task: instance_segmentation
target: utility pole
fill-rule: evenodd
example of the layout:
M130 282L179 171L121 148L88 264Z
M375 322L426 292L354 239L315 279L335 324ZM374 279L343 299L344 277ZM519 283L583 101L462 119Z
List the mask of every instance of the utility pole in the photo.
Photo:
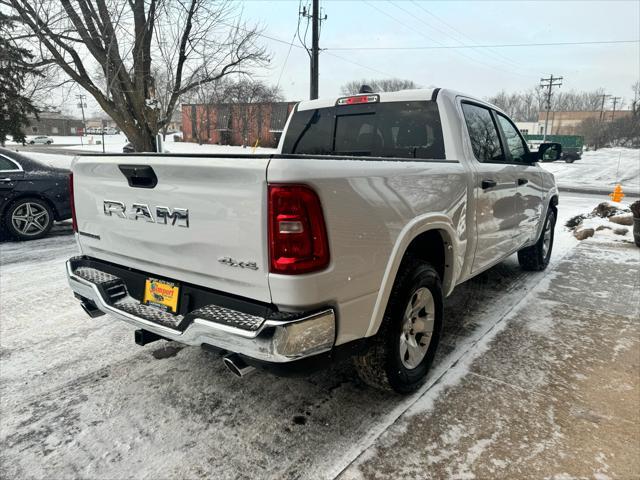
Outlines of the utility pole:
M602 122L604 118L604 108L605 102L608 97L610 97L612 96L608 94L604 94L600 97L602 97L600 115L600 122Z
M319 4L319 0L312 0L312 7L310 13L305 5L300 13L301 16L306 18L312 22L312 44L310 52L303 40L303 45L310 55L310 100L317 99L319 95L319 56L320 50L319 45L319 41L321 22L327 19L326 15L322 16Z
M312 0L312 41L311 64L310 95L311 100L318 98L319 92L319 21L319 0Z
M549 114L551 106L551 101L552 91L553 87L560 87L562 84L563 77L554 77L552 73L549 78L542 78L540 81L540 88L547 88L546 99L546 114L544 131L543 140L543 144L546 140L547 132L549 118Z
M616 110L616 107L618 103L621 99L621 97L612 97L611 100L613 103L613 109L611 119L612 122L614 119L615 114Z
M84 146L83 138L86 133L86 124L85 117L84 108L86 105L84 102L86 98L86 95L82 94L76 95L80 102L79 105L81 109L82 113L83 127L83 131L81 136L80 134L81 146Z
M81 109L82 113L83 127L83 136L86 132L86 122L85 118L84 107L86 106L85 101L87 96L83 94L79 94L75 96L79 101L79 105L78 105Z

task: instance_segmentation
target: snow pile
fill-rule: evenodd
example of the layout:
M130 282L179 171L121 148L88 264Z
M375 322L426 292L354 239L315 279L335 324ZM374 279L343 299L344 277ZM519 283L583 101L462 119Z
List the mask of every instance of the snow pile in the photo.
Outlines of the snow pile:
M544 168L554 174L557 184L561 187L606 190L611 189L619 182L622 186L624 191L628 193L640 193L640 150L624 148L607 148L594 151L584 152L581 159L573 163L557 162L539 164Z
M584 240L593 236L597 233L601 236L608 237L608 240L614 240L616 236L625 237L630 229L625 227L634 224L630 207L622 202L601 202L588 214L583 213L570 218L565 225L569 230L573 231L574 236L579 240Z

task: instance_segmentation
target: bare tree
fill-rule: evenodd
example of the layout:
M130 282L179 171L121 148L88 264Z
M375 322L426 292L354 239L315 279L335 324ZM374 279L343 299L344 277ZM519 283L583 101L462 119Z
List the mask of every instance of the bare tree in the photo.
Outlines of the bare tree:
M538 121L539 112L546 110L546 95L544 91L538 87L535 87L521 92L509 93L502 91L493 96L489 97L487 100L504 110L507 114L517 121ZM596 111L600 109L600 104L603 92L603 88L589 92L578 92L574 91L564 92L558 92L554 94L551 100L551 111Z
M362 85L368 85L376 92L388 92L420 88L411 80L407 80L395 78L390 79L377 79L379 80L371 79L366 79L351 81L343 85L341 89L342 94L347 95L357 94L359 91Z
M632 108L631 109L634 116L638 115L640 111L640 81L637 81L631 86L633 94Z
M236 6L231 1L190 0L0 0L0 5L9 6L22 21L23 31L16 34L26 41L32 39L32 52L40 54L39 62L57 65L65 74L88 92L128 137L137 151L154 151L155 135L168 123L180 97L198 87L218 80L233 72L243 72L269 61L265 49L257 44L258 30L240 23ZM159 85L154 76L163 65L166 76ZM158 86L167 94L161 101L158 97Z

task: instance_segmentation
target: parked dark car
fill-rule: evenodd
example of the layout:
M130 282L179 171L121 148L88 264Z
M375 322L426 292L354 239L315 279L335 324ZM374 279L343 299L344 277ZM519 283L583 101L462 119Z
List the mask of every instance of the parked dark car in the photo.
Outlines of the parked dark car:
M0 148L0 223L3 236L7 236L22 240L28 240L40 238L47 234L55 221L61 221L71 218L71 211L69 189L69 180L70 170L54 167L7 149Z

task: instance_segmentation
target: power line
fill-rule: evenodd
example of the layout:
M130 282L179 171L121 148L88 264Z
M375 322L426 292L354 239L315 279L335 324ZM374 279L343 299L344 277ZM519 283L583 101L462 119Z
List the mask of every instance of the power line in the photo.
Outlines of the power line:
M414 5L445 26L458 35L462 38L465 38L473 44L478 43L474 39L432 12L416 1L414 0L410 0ZM486 51L491 54L497 59L502 59L503 62L507 62L514 66L519 67L519 64L512 59L500 53L487 48ZM452 38L453 38L461 44L464 45L464 42L458 39L455 39L452 35L447 35Z
M337 58L345 62L382 74L386 76L393 77L394 75L363 64L334 53L326 52L327 49L323 48L321 50L327 55ZM288 46L292 46L298 49L302 49L308 52L306 48L300 45L283 40L260 32L252 32L257 36L280 43L284 44ZM238 29L247 32L251 31L249 29L238 26L220 22L220 24Z
M341 56L334 53L325 51L323 50L324 54L337 58L344 61L377 73L387 76L391 78L396 75L368 66L347 58Z
M370 2L365 0L364 3L403 26L412 30L427 39L436 43L442 47L446 47L443 43L427 35L422 31L409 25L377 7L377 6ZM459 55L466 58L471 61L488 68L505 73L522 77L528 77L522 74L512 69L510 70L505 70L472 57L462 52L453 50ZM413 18L415 16L399 5L392 4L392 5L408 14Z
M415 13L408 10L391 0L387 0L391 5L403 11L413 19L442 34L460 44L465 44L463 42L449 33L435 26L430 22L427 21L423 18L416 16ZM499 58L488 57L487 60L500 62L501 65L507 68L513 69L514 67L521 69L522 67L511 61L510 64ZM478 62L486 66L490 66L490 65L481 61L465 55L465 57ZM425 12L433 16L430 12L415 2L413 2ZM488 55L483 51L478 51L479 55ZM440 45L444 45L441 41L435 41Z
M294 32L291 42L290 42L288 51L282 66L278 79L276 86L276 90L279 88L280 82L286 66L289 57L296 38L296 32Z
M342 50L346 51L361 50L424 50L447 49L471 49L494 48L527 47L555 46L576 45L590 45L623 44L640 43L640 40L607 40L603 41L564 42L532 43L504 44L459 45L416 46L388 47L326 47L322 49L335 51Z

